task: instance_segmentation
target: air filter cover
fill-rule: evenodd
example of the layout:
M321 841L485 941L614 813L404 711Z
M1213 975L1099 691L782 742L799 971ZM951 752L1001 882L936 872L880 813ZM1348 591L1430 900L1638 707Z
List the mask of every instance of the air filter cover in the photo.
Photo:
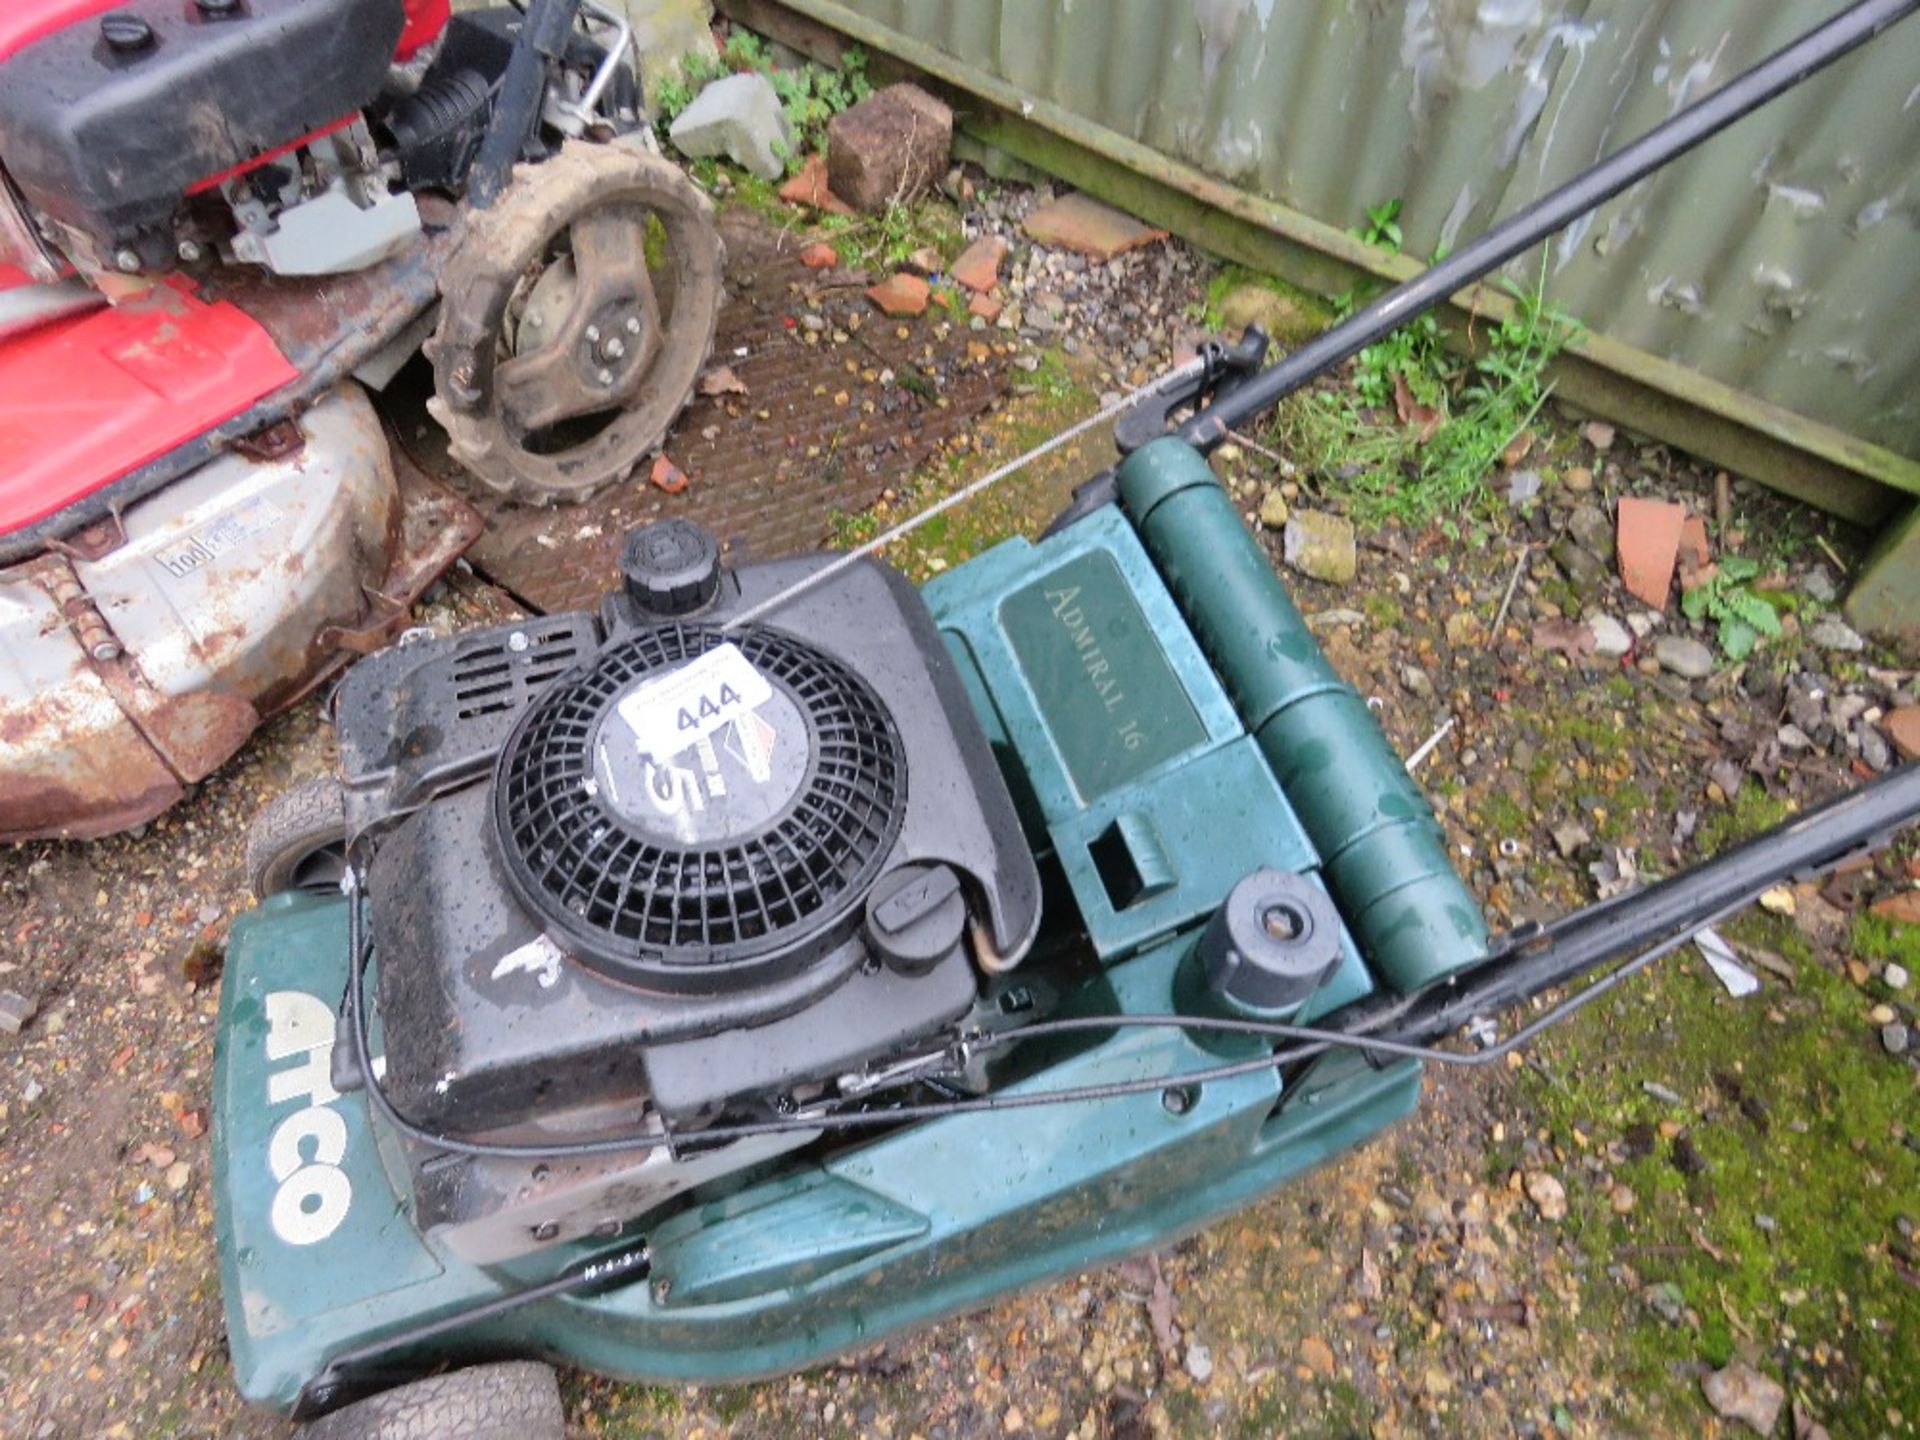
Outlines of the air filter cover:
M730 635L713 626L670 624L625 635L606 646L582 671L555 684L526 711L499 755L493 790L495 832L508 881L518 897L577 960L611 979L649 990L707 995L797 974L847 938L899 832L906 812L906 770L895 722L870 686L842 663L782 631L755 627Z

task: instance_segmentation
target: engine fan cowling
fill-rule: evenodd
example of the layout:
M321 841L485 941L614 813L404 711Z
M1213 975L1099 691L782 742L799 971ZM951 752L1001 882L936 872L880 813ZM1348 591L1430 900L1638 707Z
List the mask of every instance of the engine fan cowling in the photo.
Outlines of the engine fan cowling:
M1038 928L1039 876L987 740L918 591L878 563L854 565L783 606L762 624L728 628L726 619L826 563L818 557L729 571L697 614L659 616L628 595L611 596L596 616L550 617L380 655L350 674L338 701L352 825L375 841L368 879L389 1095L417 1123L463 1135L604 1134L648 1120L695 1126L724 1114L760 1114L928 1043L973 1009L984 965L1001 970L1022 956Z

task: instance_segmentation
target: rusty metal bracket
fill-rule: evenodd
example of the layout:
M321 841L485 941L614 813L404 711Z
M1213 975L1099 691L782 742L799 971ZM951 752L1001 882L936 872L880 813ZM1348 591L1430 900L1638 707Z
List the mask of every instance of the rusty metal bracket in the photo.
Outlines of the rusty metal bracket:
M433 582L478 539L486 521L477 509L417 466L390 432L389 445L401 498L399 533L389 568L378 588L368 587L369 615L357 626L330 626L316 636L319 645L356 655L366 655L389 644L409 622L413 605Z
M49 595L78 640L83 651L92 661L104 663L118 660L124 652L124 647L103 616L67 558L47 558L30 571L32 580Z
M275 461L297 453L306 444L305 433L292 417L286 417L275 421L249 434L239 437L232 441L232 449L250 459L261 462Z
M67 537L48 539L48 550L71 560L97 561L121 547L127 540L123 516L116 510Z

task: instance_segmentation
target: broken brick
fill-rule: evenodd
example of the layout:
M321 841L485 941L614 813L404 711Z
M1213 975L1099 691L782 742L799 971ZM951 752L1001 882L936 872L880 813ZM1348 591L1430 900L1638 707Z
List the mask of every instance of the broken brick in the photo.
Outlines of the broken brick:
M903 317L917 316L924 312L929 302L931 292L928 283L921 277L901 272L867 289L866 294L888 316Z
M1001 301L989 295L983 294L975 294L970 301L968 308L971 315L979 317L990 325L997 321L1004 307Z
M1683 522L1679 542L1678 559L1683 570L1698 569L1707 565L1711 557L1711 552L1704 520L1698 515L1688 514Z
M882 89L834 117L828 124L826 166L830 189L860 211L879 214L891 205L913 200L945 174L952 137L952 112L945 104L912 84L900 83Z
M1876 901L1870 908L1870 913L1876 917L1904 925L1920 925L1920 890L1909 889Z
M779 192L780 198L789 203L803 205L837 215L852 215L853 209L833 193L829 183L826 160L823 155L817 153L808 157L798 172L781 186Z
M983 294L991 291L998 282L1000 266L1007 250L1006 243L997 236L983 235L972 242L953 263L950 272L953 279L970 290Z
M1085 194L1076 193L1052 201L1032 211L1022 224L1028 235L1041 244L1071 250L1102 260L1167 238L1168 232L1150 226Z
M1681 504L1626 496L1619 501L1617 523L1619 573L1626 590L1654 609L1661 610L1666 606L1677 561L1686 511Z
M815 241L803 247L799 252L798 258L806 268L814 270L835 268L839 262L838 253L832 245L822 241Z
M1883 717L1882 726L1901 757L1908 760L1920 758L1920 706L1903 706L1892 710Z
M686 474L662 452L654 460L650 477L652 484L663 492L670 495L679 494L688 488L689 480Z

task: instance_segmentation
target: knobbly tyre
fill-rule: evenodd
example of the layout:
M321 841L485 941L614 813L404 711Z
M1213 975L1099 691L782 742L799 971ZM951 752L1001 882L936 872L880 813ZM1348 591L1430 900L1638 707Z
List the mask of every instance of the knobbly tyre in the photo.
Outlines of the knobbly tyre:
M478 535L480 514L393 449L368 397L424 346L434 362L434 412L478 495L536 504L579 499L631 470L683 406L712 342L723 260L708 201L655 148L639 113L637 54L624 13L592 0L541 0L450 14L449 0L14 0L0 15L0 653L0 839L97 836L150 819L225 761L259 725L349 658L390 641L419 594Z
M357 664L337 699L340 773L265 817L248 857L262 904L234 923L224 976L213 1106L217 1236L234 1366L242 1391L335 1437L560 1436L564 1426L550 1361L647 1381L733 1381L800 1368L1033 1283L1174 1241L1370 1136L1416 1106L1422 1065L1492 1062L1787 877L1819 873L1881 844L1920 815L1920 766L1906 766L1663 883L1496 937L1446 859L1441 829L1359 697L1336 677L1202 453L1237 423L1920 6L1920 0L1867 0L1271 368L1257 333L1173 372L1119 422L1122 462L1088 484L1039 542L1014 539L915 589L870 552L1019 467L1025 456L853 553L726 568L710 535L677 519L634 531L601 607L405 643ZM1570 985L1570 996L1477 1051L1447 1044L1463 1026Z

